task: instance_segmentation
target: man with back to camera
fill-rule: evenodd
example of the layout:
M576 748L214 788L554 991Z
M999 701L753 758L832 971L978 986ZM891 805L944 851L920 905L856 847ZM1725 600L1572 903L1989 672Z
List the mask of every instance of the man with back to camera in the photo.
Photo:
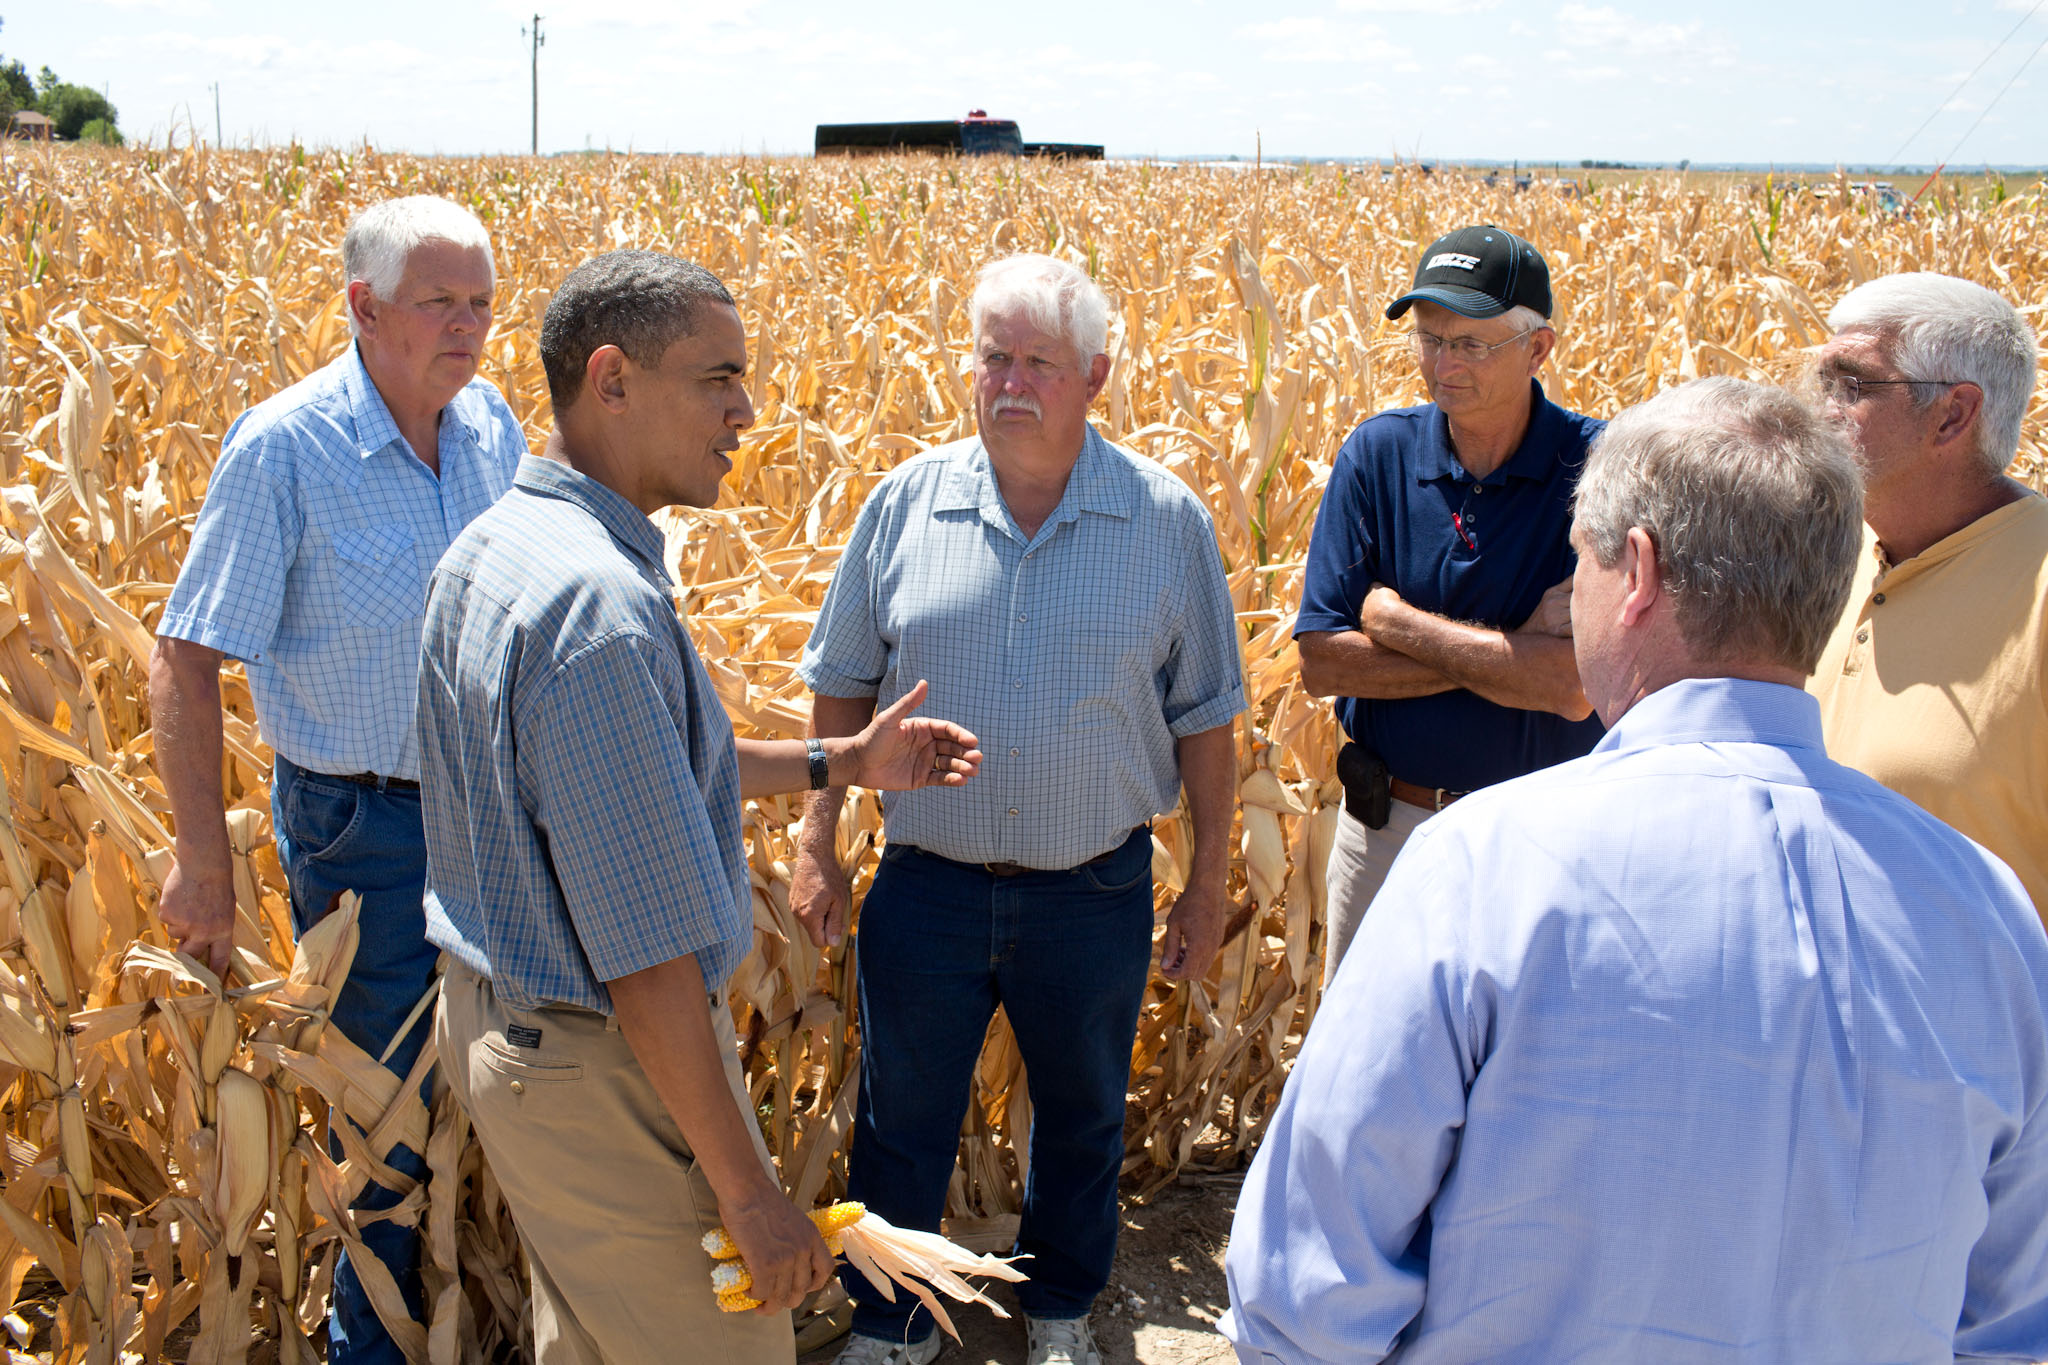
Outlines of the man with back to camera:
M225 439L150 661L150 696L160 774L176 818L176 860L165 881L158 914L179 945L225 976L237 913L221 786L220 664L243 660L264 739L276 750L271 796L278 853L289 884L294 930L303 936L347 889L361 893L360 946L329 1018L342 1035L379 1058L432 984L438 952L425 942L421 903L425 867L413 711L425 582L452 538L506 490L527 443L502 394L476 371L492 316L495 280L489 237L471 213L441 198L416 196L371 205L350 222L341 248L353 345L333 363L241 415ZM339 1365L396 1365L403 1360L346 1253L335 1268L328 1357ZM358 1234L391 1273L413 1318L422 1314L417 1230L383 1219L363 1225ZM404 1077L417 1059L427 1031L415 1025L385 1064ZM425 1160L401 1144L382 1159L402 1177L425 1179ZM353 1206L367 1213L397 1205L402 1195L371 1180Z
M1819 699L1831 754L1907 796L2012 865L2042 914L2048 914L2048 502L2008 475L2038 371L2035 334L2006 300L1971 282L1920 272L1882 278L1850 291L1829 315L1836 334L1821 350L1817 375L1833 410L1850 424L1866 479L1866 549L1849 602L1809 686Z
M743 797L854 782L887 789L964 784L980 763L973 736L954 724L907 715L925 694L920 682L851 738L739 742L679 617L655 511L714 503L743 429L752 424L744 329L727 289L700 265L632 249L584 261L551 298L540 337L555 423L543 455L522 462L511 491L459 537L433 575L417 689L428 851L427 934L450 958L434 1028L442 1062L512 1210L529 1261L536 1354L543 1365L680 1360L762 1365L795 1359L789 1309L829 1278L831 1255L777 1180L740 1073L725 985L753 941L752 898L740 815ZM703 1236L722 1223L742 1253L762 1308L751 1314L718 1311Z
M1232 1305L1221 1326L1244 1362L1706 1362L2039 1361L2048 1351L2048 939L2010 868L1915 805L1825 754L1818 704L1800 689L1846 599L1860 536L1858 471L1841 429L1785 391L1723 378L1684 385L1616 417L1594 448L1577 495L1572 619L1581 681L1609 730L1593 753L1468 797L1409 840L1317 1017L1242 1193L1226 1260Z
M1432 403L1375 415L1352 433L1337 456L1313 532L1295 632L1306 690L1333 698L1347 739L1337 762L1347 797L1329 862L1324 978L1327 985L1402 844L1427 817L1472 790L1585 753L1601 734L1578 684L1570 637L1568 505L1586 450L1602 424L1551 404L1534 378L1555 345L1548 266L1531 244L1497 226L1479 225L1447 233L1424 251L1411 290L1387 305L1388 319L1414 311L1412 344Z
M848 1193L899 1226L938 1229L977 1061L995 1007L1003 1006L1031 1080L1030 1168L1016 1250L1032 1256L1016 1295L1026 1317L1029 1365L1099 1365L1087 1317L1113 1265L1132 1041L1152 959L1154 921L1149 822L1185 792L1193 829L1193 873L1165 920L1160 969L1171 979L1201 978L1221 942L1236 763L1232 720L1244 709L1237 629L1211 519L1178 477L1103 440L1087 416L1109 373L1109 299L1080 269L1051 257L1020 253L984 267L971 300L977 436L915 456L888 474L863 504L802 661L818 735L849 734L918 678L931 679L933 703L975 728L990 757L976 785L944 804L918 792L884 802L886 848L862 907L857 939L862 1054ZM790 900L815 942L836 942L848 920L850 893L833 842L842 789L809 799ZM922 1365L940 1350L931 1317L841 1274L858 1305L841 1365Z

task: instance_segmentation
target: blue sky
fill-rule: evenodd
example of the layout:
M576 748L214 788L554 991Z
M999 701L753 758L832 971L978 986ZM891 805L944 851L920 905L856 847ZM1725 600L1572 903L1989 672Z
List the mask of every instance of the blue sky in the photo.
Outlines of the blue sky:
M1055 0L1003 5L757 0L569 8L544 1L316 0L47 0L37 6L0 6L0 52L107 89L130 136L213 135L212 82L220 83L222 127L229 142L358 143L418 152L525 151L530 131L526 16L543 10L540 137L543 151L608 146L653 151L806 152L816 121L951 117L977 106L1019 120L1027 139L1104 141L1112 155L1184 154L1318 156L1890 163L1932 163L1956 149L1956 165L2048 163L2048 51L2020 70L2048 37L2048 7L2033 0L1865 0L1861 4L1750 0L1687 8L1612 0L1331 0L1319 5L1188 0L1173 6ZM1951 93L2017 24L2020 30L1952 100Z

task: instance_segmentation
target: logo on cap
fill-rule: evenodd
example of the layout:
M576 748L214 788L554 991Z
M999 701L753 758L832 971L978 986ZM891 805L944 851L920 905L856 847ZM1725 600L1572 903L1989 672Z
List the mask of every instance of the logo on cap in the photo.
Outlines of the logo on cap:
M1477 269L1481 262L1479 257L1455 252L1441 252L1430 258L1423 267L1425 271L1443 267L1452 267L1469 271Z

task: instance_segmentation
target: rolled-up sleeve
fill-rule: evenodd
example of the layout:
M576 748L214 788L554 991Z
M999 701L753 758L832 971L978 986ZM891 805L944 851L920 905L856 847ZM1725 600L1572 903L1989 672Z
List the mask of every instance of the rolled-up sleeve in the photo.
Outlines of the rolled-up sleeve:
M1179 638L1168 667L1169 679L1162 713L1174 737L1183 738L1227 723L1245 710L1243 674L1238 627L1213 528L1206 516L1196 513L1183 518L1181 556L1188 566L1187 591Z
M282 616L287 579L304 527L289 488L272 472L258 444L237 444L232 436L212 472L187 555L157 630L159 636L192 641L249 663L263 663Z
M803 651L797 672L814 693L832 697L859 698L876 696L888 667L888 647L881 637L876 613L873 555L885 492L878 488L864 504L839 561L817 621Z
M1428 1270L1425 1218L1451 1163L1474 1070L1468 975L1455 926L1461 913L1437 888L1466 884L1429 846L1426 831L1403 850L1331 986L1243 1189L1225 1258L1231 1306L1220 1326L1245 1362L1371 1362L1389 1355L1423 1307Z
M667 961L712 948L733 935L734 894L688 749L668 699L686 689L674 656L640 633L620 631L596 640L571 656L515 717L519 781L532 806L532 823L543 835L564 904L594 977L606 982Z

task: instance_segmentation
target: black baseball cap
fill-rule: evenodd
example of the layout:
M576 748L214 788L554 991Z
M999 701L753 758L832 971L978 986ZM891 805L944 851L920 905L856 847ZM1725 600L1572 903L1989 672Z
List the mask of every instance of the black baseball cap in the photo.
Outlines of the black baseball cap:
M1548 265L1532 245L1509 231L1490 224L1461 228L1437 239L1424 252L1410 291L1391 302L1384 311L1388 319L1399 319L1416 300L1426 300L1470 318L1496 318L1516 306L1526 306L1548 318L1553 310Z

